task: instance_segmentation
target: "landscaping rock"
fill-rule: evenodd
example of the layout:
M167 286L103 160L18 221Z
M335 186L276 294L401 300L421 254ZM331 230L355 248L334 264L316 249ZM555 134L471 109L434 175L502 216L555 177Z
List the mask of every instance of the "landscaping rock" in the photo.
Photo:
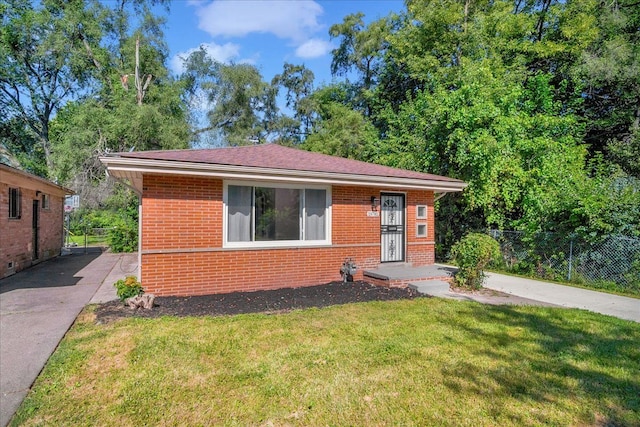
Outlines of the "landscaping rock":
M136 309L140 308L147 309L152 309L155 299L155 295L151 294L145 294L126 299L126 302L131 309Z

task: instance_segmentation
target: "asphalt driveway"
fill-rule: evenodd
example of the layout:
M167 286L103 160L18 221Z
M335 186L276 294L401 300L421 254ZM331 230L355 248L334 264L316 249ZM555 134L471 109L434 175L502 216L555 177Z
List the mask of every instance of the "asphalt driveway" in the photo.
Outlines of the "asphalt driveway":
M7 425L47 361L82 309L90 302L101 302L116 298L113 286L104 286L99 292L100 286L104 283L109 285L129 274L136 274L137 258L136 254L118 254L104 253L98 248L89 248L86 254L84 249L74 249L71 255L63 256L42 263L0 281L0 426Z

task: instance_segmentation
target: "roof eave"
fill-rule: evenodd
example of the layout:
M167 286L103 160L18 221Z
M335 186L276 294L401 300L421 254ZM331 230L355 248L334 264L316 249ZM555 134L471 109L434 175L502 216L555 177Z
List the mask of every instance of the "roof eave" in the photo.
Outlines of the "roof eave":
M147 159L136 159L110 156L99 158L105 164L110 175L120 179L128 179L138 191L142 191L142 180L135 178L145 174L165 174L218 177L216 178L258 181L304 183L364 186L382 186L386 188L432 190L439 193L462 191L468 184L460 181L447 181L381 176L376 176L279 169L230 165L196 163L190 162Z
M65 187L46 179L10 166L6 165L0 163L0 169L1 169L8 173L12 173L23 178L24 179L39 183L40 184L46 186L50 189L55 189L56 194L63 196L76 194L74 190Z

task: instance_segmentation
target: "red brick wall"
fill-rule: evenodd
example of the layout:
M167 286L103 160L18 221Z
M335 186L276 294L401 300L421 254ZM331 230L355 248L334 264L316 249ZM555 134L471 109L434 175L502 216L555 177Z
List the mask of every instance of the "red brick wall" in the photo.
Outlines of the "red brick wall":
M4 182L0 182L0 278L5 277L30 266L33 264L59 255L62 246L63 210L64 201L62 197L50 194L50 209L42 209L42 200L40 195L36 196L36 190L10 185ZM34 200L39 200L39 259L33 259L32 204ZM17 219L9 219L9 187L14 188L20 188L21 194L21 217ZM10 263L14 266L9 267Z
M361 280L363 269L379 266L380 261L380 217L367 217L367 212L371 210L371 195L379 197L384 188L332 186L332 246L241 249L223 248L223 181L215 178L178 177L147 175L144 179L144 188L142 214L142 256L141 281L146 291L158 295L193 295L317 285L340 279L340 266L346 257L353 258L359 269L354 279ZM432 264L434 257L433 234L433 193L425 191L408 191L407 198L407 261L417 265ZM428 204L428 233L426 238L415 238L415 204Z

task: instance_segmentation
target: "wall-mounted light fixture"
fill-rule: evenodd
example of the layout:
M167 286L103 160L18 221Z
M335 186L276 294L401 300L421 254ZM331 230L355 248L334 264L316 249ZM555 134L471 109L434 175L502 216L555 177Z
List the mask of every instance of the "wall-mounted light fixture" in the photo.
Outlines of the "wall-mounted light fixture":
M372 211L376 211L378 206L380 205L380 199L375 196L371 196L371 207Z
M36 192L36 197L42 194L42 192L38 190Z

